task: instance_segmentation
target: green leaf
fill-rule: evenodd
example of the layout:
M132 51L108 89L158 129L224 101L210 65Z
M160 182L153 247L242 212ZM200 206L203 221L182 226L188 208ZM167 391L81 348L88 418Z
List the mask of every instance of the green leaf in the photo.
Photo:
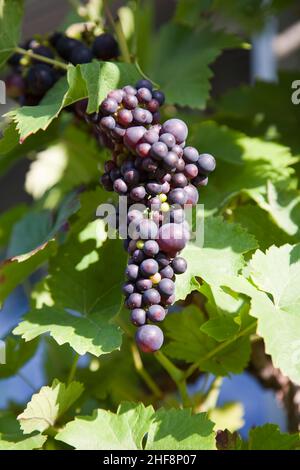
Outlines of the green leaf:
M299 240L300 212L300 191L295 189L285 190L278 188L270 181L268 181L265 194L261 194L254 196L254 199L260 207L269 213L273 220L281 230L285 232L290 236L297 237Z
M69 343L74 350L82 355L88 352L96 356L107 353L119 348L121 344L121 330L112 322L122 304L121 286L125 264L125 258L122 243L115 240L110 240L105 243L102 248L98 248L95 238L82 240L82 243L74 237L59 249L57 256L50 263L50 275L47 283L55 306L51 307L44 306L39 309L34 309L26 315L24 321L14 330L14 334L20 334L28 341L48 331L59 345ZM107 270L109 266L109 277Z
M238 45L239 41L235 38L221 31L213 31L209 25L205 24L201 24L199 28L193 30L185 26L169 23L162 27L160 31L156 33L152 47L153 54L149 66L149 75L155 79L160 85L166 94L168 103L184 106L189 106L193 108L203 109L209 96L209 92L211 87L209 82L213 74L209 67L219 55L224 48L233 47ZM176 45L176 54L174 54L174 45Z
M5 451L9 450L16 451L32 450L36 449L40 449L46 441L47 440L47 436L37 435L30 437L14 442L3 440L0 437L0 450Z
M38 345L38 341L34 341L29 344L24 342L19 338L15 338L8 336L5 340L5 349L6 363L0 365L0 379L6 378L14 375L35 355Z
M20 34L21 25L21 21L23 14L23 0L0 0L0 29L1 33L0 44L0 67L2 67L13 51L14 47L18 45L19 38Z
M300 439L299 434L293 434L281 433L278 426L273 424L266 424L263 426L255 428L250 430L249 437L249 441L248 446L249 450L291 450L299 447L300 443Z
M248 196L253 197L257 194L265 192L267 181L282 182L287 186L294 171L291 166L299 160L292 155L289 148L260 138L251 138L242 133L232 130L225 126L219 126L214 122L205 122L191 126L191 137L188 141L202 152L214 154L217 161L217 169L211 176L208 186L202 190L200 202L204 204L206 213L214 213L222 209L233 199L245 192Z
M248 363L250 352L249 332L246 327L240 330L239 334L227 341L221 343L203 333L201 329L205 322L205 318L202 312L195 306L186 307L182 312L168 316L164 323L166 331L166 337L170 340L164 348L166 354L175 359L184 360L185 362L198 364L201 370L210 372L216 375L224 376L230 372L235 373L241 373Z
M224 341L238 333L240 327L234 320L231 316L227 315L223 316L209 320L202 325L201 330L204 333L218 341Z
M290 240L288 236L272 222L272 221L261 208L255 205L247 204L242 206L238 206L234 211L234 221L238 223L248 230L247 231L254 235L259 244L259 246L263 251L273 244L282 245Z
M124 403L119 408L116 414L100 409L95 411L92 417L79 417L67 424L63 430L55 438L72 446L76 449L101 450L130 450L143 449L143 442L146 438L145 450L174 450L215 449L213 425L207 418L205 414L192 415L190 410L167 410L161 409L154 413L152 406L146 407L141 403L137 404Z
M31 274L44 264L55 251L56 249L56 243L53 241L50 242L38 247L31 252L5 260L0 266L0 302L3 302L11 292Z
M120 406L116 414L109 411L99 409L94 411L93 416L89 417L79 417L67 424L63 430L55 438L74 447L78 450L131 450L142 449L142 441L149 428L150 421L154 413L152 406L146 407L141 403L139 404L124 404Z
M51 386L43 386L38 393L33 395L30 402L27 405L25 409L17 418L20 423L21 429L25 434L29 434L34 431L42 432L50 427L54 426L56 422L77 400L83 392L83 386L78 382L71 382L68 386L56 380L54 380Z
M169 410L161 409L156 412L149 430L146 446L146 450L211 450L215 449L215 442L213 430L213 424L207 417L206 413L199 413L193 416L190 410Z
M29 136L41 130L46 130L51 123L59 114L62 109L83 98L89 98L89 102L88 111L92 112L97 110L101 102L110 90L124 85L136 81L139 75L134 65L114 62L96 62L75 66L68 65L67 77L61 78L53 87L37 107L26 106L19 108L9 113L8 116L15 122L22 142Z
M199 286L196 280L197 277L204 279L208 284L220 286L225 275L236 275L245 264L243 254L249 252L257 247L257 243L253 236L248 233L239 225L225 222L221 217L211 217L204 220L204 246L202 247L196 242L189 243L182 253L188 264L188 269L180 278L176 284L176 299L183 299L193 290Z
M8 244L11 234L11 232L16 222L24 215L27 210L26 204L18 204L9 210L3 213L0 217L0 248L4 247Z
M251 314L258 319L258 332L264 339L267 353L271 355L274 366L279 368L295 383L300 384L300 342L299 338L300 324L300 317L299 313L300 303L299 285L300 279L300 245L285 245L279 248L272 246L265 254L260 251L255 252L250 264L250 275L252 280L260 290L264 291L252 295Z

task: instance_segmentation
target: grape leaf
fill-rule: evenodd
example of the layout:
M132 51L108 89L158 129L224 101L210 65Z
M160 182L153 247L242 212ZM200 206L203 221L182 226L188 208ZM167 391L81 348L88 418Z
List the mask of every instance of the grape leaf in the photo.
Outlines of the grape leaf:
M125 266L125 258L121 242L114 240L108 241L99 249L95 239L85 240L81 242L74 236L58 250L57 256L50 263L48 284L54 303L53 307L44 306L29 312L22 323L14 330L14 334L21 334L27 342L47 331L60 344L69 343L74 350L82 355L88 352L96 356L107 353L119 348L121 343L121 333L118 327L113 323L113 319L120 309L122 298L120 286L123 280L123 274ZM106 275L109 266L110 276Z
M29 344L25 342L18 338L14 338L9 335L5 340L5 353L6 359L5 364L1 364L0 369L0 379L6 378L14 375L33 357L36 352L38 345L38 341L34 341Z
M278 426L273 424L266 424L260 427L256 427L250 430L249 435L248 450L291 450L299 447L300 443L300 438L298 433L293 434L281 433Z
M217 318L210 319L201 326L201 330L202 332L218 341L224 341L238 333L240 327L234 320L230 315L224 315Z
M209 217L204 220L204 233L203 248L197 241L189 243L182 253L182 256L187 260L188 268L186 272L180 276L180 282L176 282L176 299L183 299L193 290L200 286L194 278L199 277L205 280L209 284L218 286L221 285L224 275L235 275L244 265L244 261L243 254L257 247L257 243L253 236L248 233L239 225L225 222L219 217Z
M170 410L160 409L155 414L149 429L146 446L146 450L211 450L215 449L215 440L213 430L213 423L207 417L206 413L199 413L193 416L190 410Z
M272 246L265 254L260 251L256 252L250 263L249 271L252 280L263 293L258 291L252 295L251 308L251 314L258 319L258 332L264 339L267 353L271 355L275 367L280 368L284 374L296 383L300 385L300 342L299 338L300 324L299 308L300 304L299 284L300 278L300 245L285 245L279 248Z
M16 451L32 450L36 449L40 449L46 441L47 440L47 436L39 435L37 435L30 437L15 442L3 440L0 436L0 450L5 451L9 450Z
M168 103L177 104L194 108L203 109L209 96L210 86L209 80L212 76L212 72L209 67L221 52L225 48L237 46L240 42L236 38L221 31L213 31L209 25L205 24L200 24L199 28L193 30L185 26L172 23L169 23L162 27L159 32L155 34L154 42L152 46L152 56L150 59L148 68L149 74L152 77L159 83L166 94ZM176 45L176 54L174 54L174 45Z
M10 293L31 274L44 264L55 251L56 249L56 242L52 241L40 246L31 252L5 260L0 266L0 302L3 302Z
M209 417L215 424L214 428L216 430L214 431L227 429L231 432L234 432L240 429L244 426L244 409L242 403L231 402L233 403L227 403L223 406L214 408L209 411Z
M201 331L201 327L205 322L205 318L202 312L196 306L189 306L181 312L168 316L164 323L166 333L166 337L170 340L164 348L166 354L173 358L185 361L189 363L194 363L198 364L201 370L210 372L216 375L224 376L230 372L239 373L245 368L248 362L250 353L249 331L246 325L242 327L237 335L222 343L218 342Z
M20 140L23 141L29 136L41 130L46 130L51 123L59 114L62 109L83 98L89 98L89 112L96 111L100 103L111 89L124 86L128 83L135 82L139 75L134 65L112 62L91 62L93 63L79 65L75 67L70 65L68 67L67 76L60 79L46 95L38 106L25 106L12 111L8 115L15 123L20 135Z
M35 431L43 432L50 427L55 425L56 421L76 402L83 392L83 386L78 382L71 382L70 384L66 385L56 380L54 380L51 386L43 386L38 393L34 394L24 410L17 418L20 424L22 430L25 434L29 434Z
M268 212L279 228L290 236L297 237L299 240L300 232L299 234L300 218L300 191L295 189L285 190L277 188L271 181L268 181L265 194L256 194L253 198L261 208Z
M1 33L0 42L0 68L4 65L6 61L12 53L14 49L18 44L20 33L21 25L21 21L23 14L23 0L0 0L0 29Z
M178 450L211 449L215 448L213 429L213 425L204 414L192 415L190 410L167 410L161 409L154 413L152 406L145 407L142 403L136 404L124 403L119 408L116 414L98 408L91 417L79 417L67 424L63 430L59 432L56 438L78 449L99 450L130 450L143 449L143 439L146 439L145 450L157 450L174 449Z
M15 224L26 212L27 208L25 204L18 204L9 210L0 215L0 248L4 247L8 244L11 234L11 232Z
M66 425L64 429L57 434L56 439L60 440L74 447L78 450L131 450L142 449L142 441L149 428L150 422L154 412L152 406L146 407L141 403L132 405L125 403L120 406L116 414L109 411L99 409L94 411L93 416L89 417L79 417Z
M246 193L251 197L258 193L264 193L267 181L282 182L287 186L289 182L288 180L295 170L290 166L297 162L298 158L294 157L288 147L258 138L251 138L242 133L232 130L225 126L219 126L213 122L206 122L192 126L190 142L202 152L212 153L217 159L217 170L210 176L209 187L202 189L200 202L204 204L206 213L214 213L221 209L233 199L242 193Z

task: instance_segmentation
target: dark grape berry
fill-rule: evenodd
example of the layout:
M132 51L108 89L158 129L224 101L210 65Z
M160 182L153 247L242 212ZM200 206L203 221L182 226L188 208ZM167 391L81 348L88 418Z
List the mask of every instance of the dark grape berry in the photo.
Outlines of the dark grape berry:
M145 324L146 322L146 311L140 308L136 308L132 310L131 315L131 319L132 323L136 326L141 326Z
M148 277L149 277L157 273L159 269L158 263L153 259L147 259L143 261L140 266L140 271L143 276Z
M162 279L166 278L171 279L172 279L174 275L174 272L171 266L167 266L160 270L160 273Z
M163 105L165 101L165 97L164 93L160 92L162 91L156 90L154 91L153 91L152 95L154 99L158 101L161 106Z
M162 279L158 285L158 289L161 295L168 297L173 294L174 294L175 290L175 286L174 282L171 279L165 278L163 279Z
M138 186L134 188L130 191L130 196L133 200L137 202L141 201L145 198L146 194L146 191L144 187L142 186Z
M147 240L144 245L143 250L146 256L151 257L152 257L158 254L159 250L159 246L157 242L154 240Z
M187 198L186 200L186 204L196 205L198 201L199 197L199 194L197 190L194 185L190 184L183 189L183 190L185 193Z
M32 48L33 53L50 59L54 59L54 54L52 50L48 47L43 45L38 45ZM33 63L45 63L40 59L35 59L37 58L33 59Z
M152 83L148 80L144 79L139 80L136 84L136 88L137 90L141 88L146 88L150 90L151 92L153 88L153 87Z
M133 281L137 279L138 277L139 270L139 266L134 264L131 264L127 266L125 273L128 279Z
M185 147L184 151L183 152L183 156L184 160L188 163L194 163L198 162L199 156L198 150L193 147Z
M208 154L201 154L197 162L197 165L200 173L206 175L210 173L215 170L216 164L215 158L212 155Z
M167 224L163 224L159 230L158 242L160 249L166 253L171 255L175 254L180 251L184 248L189 238L189 234L185 227L182 224L171 223Z
M173 259L171 265L173 269L175 274L182 274L186 271L187 267L187 263L185 259L181 257L177 257Z
M136 281L136 287L139 292L143 292L152 288L152 281L149 279L140 279Z
M75 39L62 35L56 42L55 46L58 53L61 57L67 61L70 61L71 56L73 49L77 47L82 45L81 42Z
M180 188L178 188L171 190L168 196L168 200L170 204L175 204L182 205L186 204L188 199L188 195L186 194L185 189L183 189L179 187Z
M131 309L140 308L142 304L142 295L138 293L134 293L130 294L126 301L126 304L129 309Z
M135 338L139 348L144 352L148 353L150 352L154 352L160 349L163 343L164 339L163 333L161 329L155 325L142 325L137 331Z
M164 320L166 315L166 310L160 305L151 305L148 310L146 314L148 319L153 322L160 322Z
M148 306L160 303L161 299L160 293L157 290L153 288L152 288L148 290L147 290L143 293L142 298L143 305Z
M45 94L53 85L55 81L55 74L52 68L45 64L37 64L30 67L27 74L26 79L28 91L35 96L41 96Z
M71 53L70 56L70 61L73 65L82 64L88 63L92 61L93 57L91 50L89 48L82 44L77 46L73 48Z
M119 53L119 48L117 42L111 34L107 33L103 33L95 38L94 42L92 46L92 51L95 57L99 59L104 61L112 59L118 57Z
M164 123L162 127L162 131L165 133L170 133L175 137L177 145L183 143L186 139L188 134L188 130L186 125L182 120L176 119L169 119Z

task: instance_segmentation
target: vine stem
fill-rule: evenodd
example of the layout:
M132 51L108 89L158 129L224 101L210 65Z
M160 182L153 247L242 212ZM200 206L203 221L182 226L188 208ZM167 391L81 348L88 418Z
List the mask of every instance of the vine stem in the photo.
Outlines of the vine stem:
M179 369L160 351L157 351L154 355L158 361L164 368L176 384L181 396L183 405L185 407L191 407L191 403L190 398L188 394L186 380L183 372Z
M62 62L52 59L46 57L35 53L30 50L27 50L20 47L16 47L14 48L15 52L16 52L34 59L36 59L43 62L63 69L66 71L68 70L68 66Z
M103 0L103 4L105 12L109 22L114 30L117 37L118 41L121 51L122 57L124 62L129 63L131 63L131 58L130 53L128 47L127 41L125 37L123 29L120 21L116 22L115 22L109 7L107 0Z
M149 81L153 84L155 88L160 89L160 85L158 84L146 75L141 68L141 67L138 62L136 58L134 63L138 71L143 78Z
M68 385L72 382L75 376L79 359L80 358L79 354L76 353L76 354L73 361L68 377L67 382Z
M191 376L201 365L202 364L213 357L228 346L234 341L243 336L251 332L251 330L255 328L256 326L256 319L255 321L251 323L248 327L243 330L237 335L233 338L228 339L228 340L223 343L222 343L212 350L205 356L203 357L197 362L191 365L184 374L184 377L187 378Z
M131 345L131 349L134 363L136 370L138 373L142 378L149 388L158 399L160 399L163 397L163 393L146 370L144 367L140 354L135 344L133 342Z

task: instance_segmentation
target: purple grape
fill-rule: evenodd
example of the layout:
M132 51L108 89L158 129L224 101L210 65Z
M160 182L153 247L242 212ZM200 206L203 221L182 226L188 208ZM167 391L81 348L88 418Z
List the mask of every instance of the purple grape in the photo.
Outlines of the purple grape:
M110 191L114 190L113 189L113 184L110 177L108 173L104 173L101 178L100 181L105 190Z
M131 110L135 109L138 105L138 100L136 96L132 94L125 94L125 95L122 102L125 108Z
M120 104L124 98L125 96L125 94L123 90L121 89L115 89L108 93L107 97L115 100Z
M169 215L170 217L170 222L173 222L178 224L182 223L185 219L185 214L183 209L181 208L175 208L171 210Z
M167 156L168 152L168 149L165 143L161 142L156 142L152 145L151 150L151 156L155 159L159 161L163 159Z
M134 293L135 288L133 283L131 282L127 282L123 284L122 288L123 294L127 297L133 293Z
M164 166L165 169L169 171L175 171L179 160L177 154L172 151L169 151L163 160Z
M163 333L161 329L155 325L142 325L137 331L135 338L139 348L142 350L140 351L147 353L154 352L160 349L163 343L164 339Z
M151 305L148 310L146 315L149 320L153 322L160 322L164 320L166 316L166 311L162 306L158 305Z
M186 228L181 224L170 223L168 224L164 224L159 230L159 234L158 243L161 250L170 255L176 255L176 253L182 250L185 246L189 238L189 234Z
M174 294L175 290L175 284L171 279L165 278L163 279L162 279L158 285L158 289L161 295L165 297L169 297L169 296Z
M201 154L199 157L197 164L198 168L200 173L206 175L214 171L216 166L216 162L214 157L212 155L208 154Z
M199 154L196 148L189 146L187 147L185 147L183 153L183 157L187 164L188 163L195 163L197 162L199 158Z
M124 176L127 171L133 169L134 169L134 164L132 160L125 160L122 164L120 170L121 174Z
M107 117L103 117L100 121L100 126L105 130L112 130L115 128L116 124L115 119L111 116L105 116Z
M152 281L149 279L140 279L136 281L136 287L139 292L143 292L152 288Z
M73 48L72 53L71 51L70 61L73 65L90 63L93 59L93 55L90 49L81 43L80 45Z
M127 129L124 138L124 143L127 147L132 148L134 149L135 147L143 137L144 133L145 135L146 130L144 127L140 126L136 126Z
M138 224L141 220L142 222L143 217L144 217L142 212L136 209L130 209L127 215L127 220L128 224L132 222L133 222L136 224Z
M158 167L157 161L156 163L152 158L146 157L148 158L143 159L142 162L142 169L150 173L155 172Z
M188 200L188 196L184 189L180 188L176 188L176 189L171 190L169 194L168 195L168 200L170 204L175 204L182 205L186 204L187 200Z
M144 219L138 224L137 229L142 240L154 239L157 237L158 233L158 229L157 224L153 221L149 219Z
M136 240L129 240L128 244L128 248L127 250L129 254L132 254L136 248Z
M114 129L111 132L114 139L115 140L118 142L122 142L126 132L126 129L123 128L117 125L116 125Z
M195 205L197 204L199 198L199 194L196 188L191 183L184 188L184 191L187 197L186 204L190 204Z
M141 326L145 324L146 322L146 311L140 308L135 308L137 309L133 309L131 313L131 319L132 323L136 326Z
M177 163L176 168L177 172L182 173L184 171L185 167L185 160L184 162L183 158L179 158Z
M101 110L106 113L111 114L115 113L118 109L118 105L117 101L111 98L106 98L101 104Z
M182 274L186 271L187 267L187 263L185 259L181 257L175 257L172 261L171 265L176 275L177 274Z
M163 253L160 252L155 258L159 265L159 267L163 268L169 265L171 261L169 257Z
M139 101L143 103L147 103L151 101L152 97L152 93L151 92L148 88L142 87L138 89L137 93L137 97Z
M188 183L186 176L182 173L175 173L172 177L172 185L175 187L180 188L184 188Z
M117 120L119 124L125 127L128 127L131 123L133 120L133 115L131 111L127 109L121 109L120 111L119 109L117 116Z
M198 169L196 165L192 163L185 165L184 172L185 176L189 179L193 179L197 177L198 173Z
M138 293L133 293L127 298L126 302L126 306L131 310L135 309L136 308L140 308L142 304L142 295Z
M150 181L150 182L146 184L146 187L147 193L154 196L155 195L157 195L161 193L162 189L160 184L156 182L152 181Z
M175 294L170 295L172 296L167 297L163 297L161 301L162 305L166 307L170 306L170 305L174 304L175 300Z
M155 289L151 288L151 289L145 291L142 295L142 299L143 305L148 306L152 305L159 304L161 300L161 296L159 292Z
M146 256L151 257L152 257L158 254L159 250L159 246L157 242L154 240L147 240L144 245L143 250Z
M123 92L124 90L125 94L134 95L136 95L137 91L138 90L134 87L130 85L126 85L128 86L123 87Z
M95 39L92 46L92 50L95 57L100 60L106 61L118 57L119 53L119 48L117 42L111 34L107 33L103 33L98 36Z
M169 149L173 149L171 148L174 147L176 143L175 137L171 134L169 133L165 133L160 136L159 141L165 143Z
M135 122L139 124L151 124L153 118L152 114L148 110L141 108L136 108L132 111L133 117Z
M115 180L113 184L114 191L121 195L124 194L126 194L128 190L127 184L120 178L119 178Z
M148 277L149 277L157 273L159 269L158 262L153 259L150 258L143 261L140 266L140 271L143 276Z
M144 187L142 186L137 186L130 191L130 195L131 199L132 199L137 202L141 201L145 198L146 194L146 191Z
M139 181L139 172L135 169L129 169L131 170L127 170L124 174L124 179L126 183L130 185L137 184Z
M172 149L173 152L176 153L179 158L182 158L183 156L183 151L182 147L178 146L180 145L175 145Z
M132 254L132 259L135 264L140 264L145 258L144 252L142 250L138 249L136 249Z
M188 133L188 129L186 125L182 120L176 119L173 118L168 120L163 124L162 128L162 132L165 133L170 133L175 137L177 145L182 143L186 140Z
M159 272L163 280L165 278L172 279L174 275L174 272L171 266L167 266L164 268Z
M139 266L134 264L130 264L132 265L128 265L125 271L125 273L128 279L133 281L137 279L138 277L139 270Z
M152 145L157 142L158 142L159 138L159 133L154 130L150 129L144 134L143 138L144 142L149 144Z
M27 90L31 95L36 96L41 96L45 94L54 84L56 80L54 71L49 65L43 64L38 64L31 66L28 70L26 78Z
M146 88L150 90L151 92L153 88L153 87L151 82L149 80L145 79L143 79L139 80L136 84L136 88L137 90L141 88Z
M136 149L136 152L140 157L145 158L149 155L151 149L151 145L147 143L141 143L137 145L135 151Z
M198 175L197 177L192 180L192 184L198 188L199 187L203 187L207 185L208 183L208 176L204 175Z
M147 109L152 113L156 113L158 111L159 107L160 106L158 101L154 99L151 99L147 104Z
M160 91L156 90L152 92L152 95L154 99L158 101L161 106L163 105L165 101L165 97L164 93L163 93Z
M165 182L161 185L161 193L164 194L168 194L170 190L170 185L167 181Z

